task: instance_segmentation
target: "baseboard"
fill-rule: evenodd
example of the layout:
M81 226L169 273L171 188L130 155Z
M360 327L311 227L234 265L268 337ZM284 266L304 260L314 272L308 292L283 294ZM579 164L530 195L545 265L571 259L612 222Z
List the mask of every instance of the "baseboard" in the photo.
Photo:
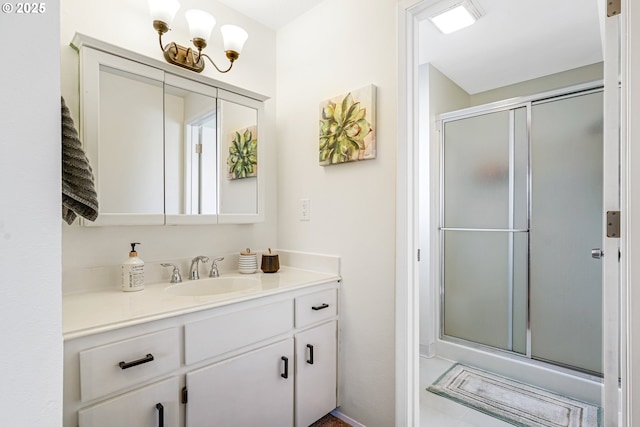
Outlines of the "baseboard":
M362 424L346 415L341 412L340 412L339 408L338 408L333 411L330 413L334 416L344 421L354 427L367 427Z

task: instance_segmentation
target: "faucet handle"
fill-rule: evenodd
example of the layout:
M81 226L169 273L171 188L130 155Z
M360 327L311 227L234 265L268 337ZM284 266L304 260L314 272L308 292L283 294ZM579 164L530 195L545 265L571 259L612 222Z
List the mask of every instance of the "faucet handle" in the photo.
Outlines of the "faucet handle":
M161 266L166 267L173 267L173 271L171 276L170 283L181 283L182 281L181 275L178 266L174 264L168 263L161 263Z
M218 269L217 262L220 261L224 260L224 257L218 257L220 258L215 258L212 262L212 264L210 272L209 277L219 277L219 273Z

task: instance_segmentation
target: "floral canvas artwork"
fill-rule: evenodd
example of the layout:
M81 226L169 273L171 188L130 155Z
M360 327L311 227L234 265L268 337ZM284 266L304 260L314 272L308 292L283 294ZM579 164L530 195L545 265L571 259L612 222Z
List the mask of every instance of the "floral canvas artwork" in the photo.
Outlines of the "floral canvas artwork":
M256 126L252 126L245 129L237 131L231 133L230 137L231 141L229 145L229 152L227 160L227 175L230 180L240 179L257 176L257 130Z
M376 97L376 88L373 84L330 99L320 103L319 142L319 161L321 166L371 159L376 157L375 117Z

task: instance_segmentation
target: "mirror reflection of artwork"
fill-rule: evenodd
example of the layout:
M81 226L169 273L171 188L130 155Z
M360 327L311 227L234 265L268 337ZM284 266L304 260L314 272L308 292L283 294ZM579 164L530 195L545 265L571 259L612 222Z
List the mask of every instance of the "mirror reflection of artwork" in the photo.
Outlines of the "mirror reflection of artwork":
M252 126L245 129L233 132L230 137L229 152L227 160L228 172L228 178L231 180L240 179L257 176L257 130L256 126Z
M319 161L321 166L376 158L375 116L376 94L375 85L369 85L364 87L330 99L320 103L319 142Z

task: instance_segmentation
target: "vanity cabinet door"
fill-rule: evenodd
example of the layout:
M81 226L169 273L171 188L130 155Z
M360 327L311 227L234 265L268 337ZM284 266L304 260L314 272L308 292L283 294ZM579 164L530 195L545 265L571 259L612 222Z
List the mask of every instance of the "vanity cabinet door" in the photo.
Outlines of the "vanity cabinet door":
M319 419L336 408L337 404L337 321L332 321L299 333L295 335L296 358L296 368L295 423L296 427L306 427Z
M293 355L293 339L288 339L248 353L186 374L186 383L188 394L188 401L186 405L186 427L209 427L230 426L239 427L272 426L284 427L293 425L294 360Z
M169 427L178 426L179 402L179 385L177 376L157 383L80 410L78 414L79 427L103 427L126 426L149 427L160 427L165 426Z

